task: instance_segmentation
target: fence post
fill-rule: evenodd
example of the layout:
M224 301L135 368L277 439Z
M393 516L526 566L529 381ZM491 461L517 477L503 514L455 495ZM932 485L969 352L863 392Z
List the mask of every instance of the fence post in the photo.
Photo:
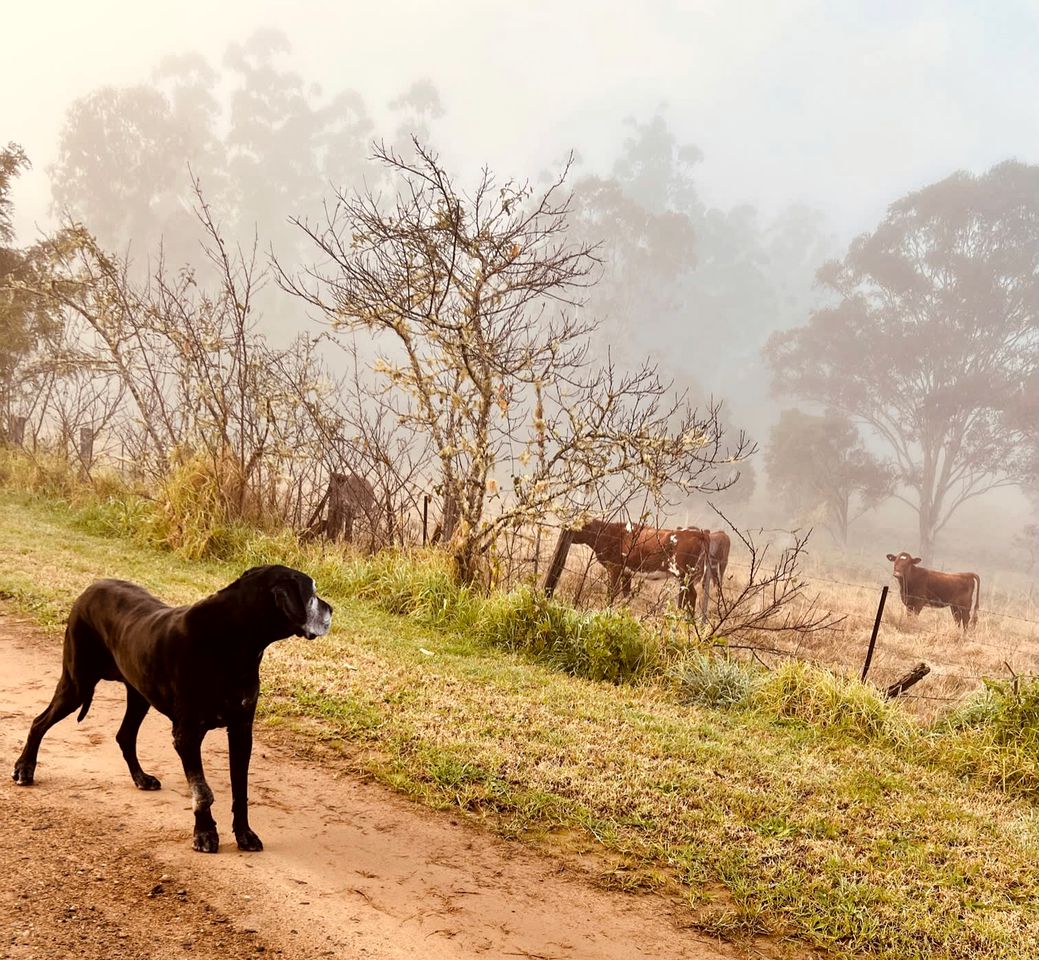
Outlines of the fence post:
M924 678L930 672L930 668L925 662L921 662L914 667L904 676L886 689L885 694L886 699L893 699L897 697Z
M84 478L88 476L92 464L94 435L90 427L84 426L80 428L79 450L80 464L80 470L81 474Z
M546 596L550 598L553 594L564 567L567 555L572 542L572 531L568 528L563 528L560 532L546 576L543 589Z
M427 546L428 540L428 519L430 498L428 494L423 496L422 523L422 545L423 547Z
M13 446L20 447L24 446L24 437L27 420L25 416L17 416L12 414L10 418L9 441Z
M886 584L882 590L869 644L860 680L865 681L868 673L872 658L885 604L889 588Z

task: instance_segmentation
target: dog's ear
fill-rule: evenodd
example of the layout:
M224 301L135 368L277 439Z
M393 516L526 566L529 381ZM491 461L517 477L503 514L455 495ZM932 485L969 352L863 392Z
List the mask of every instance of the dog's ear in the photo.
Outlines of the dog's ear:
M286 578L277 582L271 590L278 608L294 628L299 628L306 622L307 616L306 604L308 599L303 596L303 586L296 578Z

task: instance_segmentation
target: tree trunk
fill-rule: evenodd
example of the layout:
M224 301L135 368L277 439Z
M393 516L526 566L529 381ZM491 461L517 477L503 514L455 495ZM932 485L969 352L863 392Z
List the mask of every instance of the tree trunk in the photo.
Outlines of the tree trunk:
M453 535L459 521L459 506L457 498L453 495L453 491L445 490L442 514L440 539L445 543L449 542Z
M466 541L458 545L453 553L453 559L455 570L455 577L459 583L467 585L475 584L479 575L479 552L477 548L477 544Z
M918 550L924 566L931 566L934 548L934 523L930 506L921 501L918 513L919 544Z

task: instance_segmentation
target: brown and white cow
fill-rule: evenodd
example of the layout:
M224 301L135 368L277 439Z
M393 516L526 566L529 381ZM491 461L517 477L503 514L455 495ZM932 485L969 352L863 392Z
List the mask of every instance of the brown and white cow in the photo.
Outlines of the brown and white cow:
M898 554L887 554L887 560L894 562L893 575L899 584L901 600L911 615L918 615L924 606L935 607L950 607L957 624L964 629L976 625L980 590L980 577L973 572L947 573L932 570L919 566L921 559L903 551ZM973 598L973 614L971 608Z
M610 597L616 596L619 586L625 596L630 595L632 574L650 577L673 576L680 580L679 605L690 611L695 609L696 594L695 583L703 569L704 557L708 548L709 531L693 528L676 530L610 522L594 519L571 531L571 543L590 545L598 560L608 571Z

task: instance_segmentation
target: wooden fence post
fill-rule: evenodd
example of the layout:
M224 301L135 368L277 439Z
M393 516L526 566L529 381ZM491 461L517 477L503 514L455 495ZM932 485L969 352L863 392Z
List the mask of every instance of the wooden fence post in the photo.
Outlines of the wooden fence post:
M866 679L874 652L875 645L889 588L886 584L882 590L869 644L860 680L864 682Z
M24 445L24 438L27 418L23 416L17 416L12 414L10 417L10 422L8 438L11 445L21 447Z
M429 505L430 499L429 495L423 495L422 524L422 545L423 547L427 546L428 540L428 525Z
M572 542L572 531L568 528L563 528L560 532L545 579L543 588L546 596L551 597L554 593L565 564L566 558Z
M900 695L924 678L930 672L930 668L926 663L922 662L916 665L904 676L888 687L885 693L885 697L889 699L893 699Z
M80 468L81 477L88 477L93 459L93 449L94 435L93 430L89 427L85 426L80 428L79 448Z

